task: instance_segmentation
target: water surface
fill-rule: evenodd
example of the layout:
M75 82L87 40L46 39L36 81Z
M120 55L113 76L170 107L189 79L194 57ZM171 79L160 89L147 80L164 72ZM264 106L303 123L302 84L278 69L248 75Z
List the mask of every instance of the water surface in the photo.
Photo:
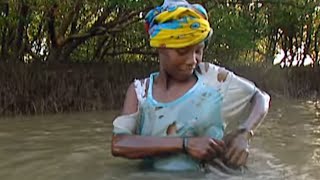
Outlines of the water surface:
M190 172L178 173L153 172L149 170L144 170L140 168L138 160L129 160L111 157L110 147L112 120L117 113L113 111L105 112L82 113L6 118L0 118L0 180L7 180L114 180L123 179L127 180L146 179L187 180L196 179L201 180L228 179L232 180L243 179L283 179L312 180L320 179L320 117L311 102L279 100L273 102L271 110L266 120L259 129L253 141L248 165L249 169L244 176L232 176L217 172L213 173Z

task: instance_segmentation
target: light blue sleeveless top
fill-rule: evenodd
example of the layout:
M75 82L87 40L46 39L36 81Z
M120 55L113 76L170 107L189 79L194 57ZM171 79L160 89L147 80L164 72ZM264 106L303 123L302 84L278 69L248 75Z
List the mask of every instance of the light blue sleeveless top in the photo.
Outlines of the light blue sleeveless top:
M167 103L159 102L153 98L152 92L154 80L158 73L154 73L150 75L149 85L146 99L140 103L140 121L138 129L138 134L145 136L176 137L181 137L186 136L190 137L205 136L209 136L216 139L222 139L224 130L224 123L221 115L222 95L218 90L204 82L200 73L196 72L195 73L198 79L195 85L182 96L175 100ZM181 154L176 154L165 157L146 159L146 162L150 163L151 162L154 168L158 170L168 170L172 171L185 170L198 170L200 163L186 154L180 153ZM170 127L174 124L174 133L167 134L168 127Z

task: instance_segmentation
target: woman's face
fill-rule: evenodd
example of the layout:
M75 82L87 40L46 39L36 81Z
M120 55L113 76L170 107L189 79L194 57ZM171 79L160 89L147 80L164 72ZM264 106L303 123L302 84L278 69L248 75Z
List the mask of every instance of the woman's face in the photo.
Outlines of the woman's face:
M184 80L188 78L192 75L194 71L197 66L197 64L201 62L203 57L203 51L205 46L204 42L196 45L190 46L183 48L176 48L178 49L170 48L159 48L160 67L167 73L172 77L178 80Z

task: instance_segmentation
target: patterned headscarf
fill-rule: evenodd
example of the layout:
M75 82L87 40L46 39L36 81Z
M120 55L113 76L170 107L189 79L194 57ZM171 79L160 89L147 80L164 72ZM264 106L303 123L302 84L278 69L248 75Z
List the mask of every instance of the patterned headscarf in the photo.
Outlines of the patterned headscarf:
M207 12L204 7L198 4L190 4L185 0L165 0L163 5L155 8L148 12L145 18L146 22L145 27L149 35L150 39L150 45L157 48L161 47L174 48L181 48L197 44L205 40L211 36L212 30L208 21L208 17Z

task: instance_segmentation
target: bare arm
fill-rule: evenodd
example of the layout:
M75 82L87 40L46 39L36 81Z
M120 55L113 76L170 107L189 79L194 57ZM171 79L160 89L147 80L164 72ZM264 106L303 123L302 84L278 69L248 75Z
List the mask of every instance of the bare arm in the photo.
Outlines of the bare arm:
M183 139L179 137L154 137L150 136L128 135L112 135L112 154L115 156L119 156L132 159L136 159L154 156L168 155L174 153L179 153L183 152ZM224 144L220 141L214 140L209 137L193 137L195 138L190 138L186 146L189 155L195 158L200 159L208 159L212 158L217 155L222 153ZM123 108L122 115L132 114L136 112L138 108L138 103L137 96L134 89L134 84L131 84L127 92Z
M121 156L132 159L136 159L148 157L157 156L163 155L171 153L176 153L183 152L182 145L182 138L172 138L154 137L144 136L124 135L115 135L112 139L112 154L115 156Z
M123 105L122 114L123 115L131 114L136 112L138 109L138 101L137 96L135 90L134 83L131 83L129 87L126 94L125 100Z
M238 167L245 164L247 160L249 151L248 150L249 144L249 140L253 134L251 132L257 128L259 124L263 121L269 109L270 97L269 95L259 90L258 90L252 98L252 102L251 111L246 121L239 127L245 130L241 132L235 131L225 137L225 142L228 148L227 152L225 156L227 163L228 164L235 167Z
M261 123L264 119L268 112L269 108L270 100L270 96L267 94L259 90L258 90L253 97L252 102L252 106L251 111L248 118L247 119L241 126L249 131L251 130L255 130Z
M261 123L264 119L267 113L268 113L270 102L270 96L266 93L260 90L261 89L256 89L255 93L252 97L250 101L251 103L251 110L249 115L247 119L244 123L240 125L240 128L246 129L247 132L255 130ZM218 81L225 81L226 79L229 74L225 69L220 68L219 71L218 77ZM244 85L240 85L244 87L245 87L246 81L248 81L243 78L238 78L240 77L236 78L238 83Z
M114 135L112 139L112 154L115 156L120 156L131 159L139 159L147 157L166 155L176 153L180 153L184 152L183 145L183 139L179 137L155 137L147 136L125 135ZM224 143L221 141L215 140L208 137L194 137L188 139L188 143L186 145L186 150L189 155L197 159L202 160L209 160L217 156L220 156L224 151Z

